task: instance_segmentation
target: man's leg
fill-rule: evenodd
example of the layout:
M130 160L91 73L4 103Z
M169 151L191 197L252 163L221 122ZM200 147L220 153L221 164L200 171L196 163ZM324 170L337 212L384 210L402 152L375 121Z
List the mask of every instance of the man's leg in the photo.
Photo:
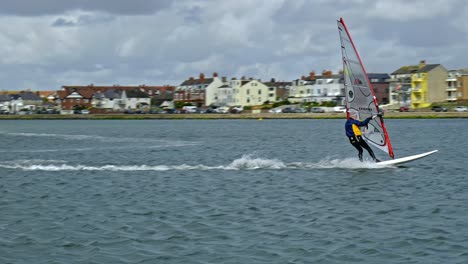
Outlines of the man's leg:
M350 142L358 151L358 155L359 159L362 163L363 159L363 156L362 158L363 152L362 146L361 148L359 141L355 138L357 137L349 137Z
M373 158L371 159L378 161L373 151L369 146L362 138L362 137L359 136L358 139L360 140L358 140L361 146L368 151L369 155Z

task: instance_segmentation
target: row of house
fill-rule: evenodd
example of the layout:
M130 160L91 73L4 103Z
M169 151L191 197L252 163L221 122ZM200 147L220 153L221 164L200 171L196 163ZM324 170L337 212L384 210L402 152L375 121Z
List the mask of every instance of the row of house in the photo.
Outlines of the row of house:
M425 108L435 103L452 102L458 102L461 104L468 104L468 69L448 70L440 64L428 64L423 60L416 65L403 66L391 73L390 75L385 73L368 73L368 78L374 89L374 93L380 105L384 105L388 108L398 108L402 106L414 108ZM293 81L290 92L290 101L303 102L312 102L335 101L339 103L344 94L344 86L343 73L333 74L329 71L323 71L321 76L317 76L312 72L306 77Z
M321 75L316 75L314 71L291 82L271 80L263 83L260 79L242 77L236 78L219 77L216 71L210 78L201 73L198 78L190 77L177 86L149 86L145 85L131 86L114 85L110 86L96 86L92 84L84 86L64 86L59 90L47 95L42 92L32 92L8 93L0 94L0 111L18 112L22 109L34 110L44 106L57 108L63 113L72 113L75 109L92 108L94 112L122 112L129 109L139 109L146 110L153 106L172 108L175 101L184 104L188 103L198 107L223 106L253 106L285 100L295 103L301 103L314 102L319 103L332 101L339 105L344 104L344 85L343 72L334 73L328 70L324 70ZM447 102L460 102L466 104L468 100L468 69L452 70L448 71L440 64L426 64L424 60L417 65L403 66L390 74L382 73L369 73L368 78L372 85L379 104L392 108L402 107L421 108L427 107L434 103Z
M22 111L32 111L36 110L40 106L45 105L48 99L42 99L44 98L39 92L23 91L17 92L8 92L0 94L0 113L4 114L5 113L16 113Z

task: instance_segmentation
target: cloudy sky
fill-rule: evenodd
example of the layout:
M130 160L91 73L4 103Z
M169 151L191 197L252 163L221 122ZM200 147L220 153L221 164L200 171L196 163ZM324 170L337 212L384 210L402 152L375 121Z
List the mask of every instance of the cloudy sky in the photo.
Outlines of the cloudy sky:
M111 85L115 84L126 85L177 85L190 76L197 77L201 72L210 77L214 71L227 78L244 76L268 80L272 79L290 81L314 70L320 74L325 68L336 72L341 68L340 51L336 20L343 17L368 72L381 73L390 73L403 65L413 65L424 59L428 63L439 63L448 69L468 68L468 24L466 18L468 7L465 0L289 0L80 0L0 0L0 90L57 90L63 85Z

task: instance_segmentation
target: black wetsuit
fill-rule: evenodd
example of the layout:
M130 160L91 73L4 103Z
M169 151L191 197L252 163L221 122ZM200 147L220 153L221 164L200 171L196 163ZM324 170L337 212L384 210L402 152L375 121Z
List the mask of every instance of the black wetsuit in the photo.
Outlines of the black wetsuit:
M351 144L359 151L358 156L360 161L363 161L363 148L367 150L372 159L378 162L379 161L375 156L375 155L372 150L362 137L360 132L359 127L366 126L369 122L371 120L371 116L365 120L366 121L361 122L357 120L350 118L347 121L345 125L346 133L349 139Z

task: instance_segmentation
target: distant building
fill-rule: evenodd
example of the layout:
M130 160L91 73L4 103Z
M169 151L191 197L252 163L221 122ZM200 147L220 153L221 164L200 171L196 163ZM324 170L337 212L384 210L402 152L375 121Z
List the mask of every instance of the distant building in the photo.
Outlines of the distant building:
M389 87L390 93L389 108L410 107L411 105L411 81L412 75L418 71L419 67L416 65L412 65L408 66L403 66L398 69L390 74Z
M389 88L389 81L390 77L388 74L384 73L368 73L368 78L371 83L372 86L374 91L374 95L376 98L379 105L384 105L389 104L390 100L389 99L390 95Z
M468 104L468 69L461 69L460 72L460 76L458 76L457 81L457 102L459 102L461 104Z
M269 87L264 84L259 80L256 80L252 78L248 79L243 77L239 80L235 79L236 78L231 79L230 84L229 84L232 88L233 96L235 105L248 106L262 105L266 102L275 101L275 93L270 91Z
M56 102L60 109L66 114L72 114L75 109L79 109L92 107L92 102L93 96L95 92L93 88L89 87L79 88L67 88L66 89L64 85L64 89L57 92Z
M292 84L288 100L295 103L315 102L317 103L334 101L339 105L344 104L344 79L342 73L334 74L331 71L325 70L322 75L316 76L314 71L310 72L308 77L303 77L292 82Z
M268 88L270 94L273 93L274 95L274 100L269 102L281 101L285 100L289 97L289 93L293 82L277 81L273 78L268 82L264 82L264 83Z
M416 72L412 75L411 82L411 108L421 108L428 107L434 103L444 102L446 99L446 80L448 75L448 71L440 64L426 64L425 61L421 61Z
M428 107L434 103L446 101L447 97L447 81L448 71L440 64L428 64L422 59L418 65L402 66L391 74L389 90L390 88L390 106L395 108L402 107L421 108Z
M204 107L216 104L217 102L217 89L222 86L223 86L223 82L218 78L218 74L214 73L212 78L205 78L205 74L201 73L198 79L191 77L183 82L178 86L176 88L174 94L174 101L179 102L189 103L198 107Z
M172 100L174 88L173 86L149 86L145 85L131 86L122 86L118 85L108 86L100 86L88 85L86 86L62 86L61 90L57 91L56 101L63 113L72 113L74 109L88 108L103 109L111 111L121 111L129 109L146 109L150 107L152 98L157 103L161 103L167 100Z
M462 105L468 104L468 69L464 69L454 70L450 70L446 79L447 85L446 89L447 97L447 102L456 102Z
M17 113L22 110L33 111L37 109L42 106L43 102L42 98L36 92L26 91L15 92L17 93L10 92L6 93L0 95L0 111L5 112L13 113Z

